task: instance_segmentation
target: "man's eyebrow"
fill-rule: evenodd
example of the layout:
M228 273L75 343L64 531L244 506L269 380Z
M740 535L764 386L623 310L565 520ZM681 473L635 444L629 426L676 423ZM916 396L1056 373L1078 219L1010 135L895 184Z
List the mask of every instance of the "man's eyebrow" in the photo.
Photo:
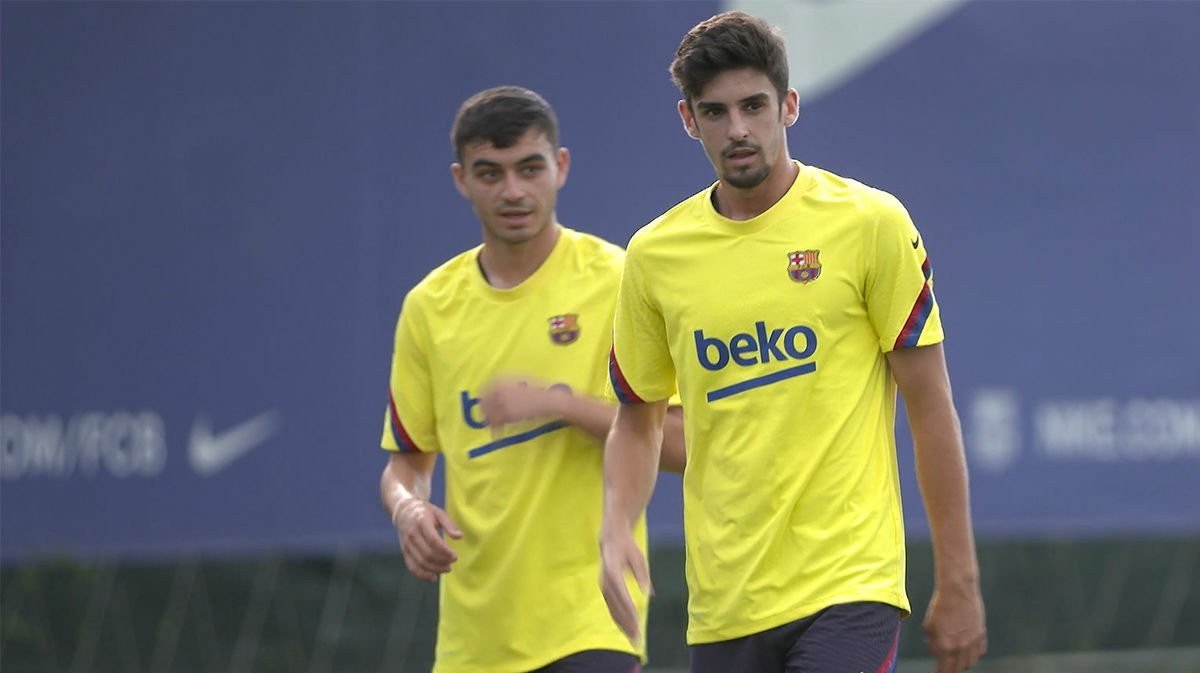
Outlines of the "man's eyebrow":
M754 103L765 103L769 102L770 98L769 94L762 92L744 98L737 102L741 104Z
M481 157L474 160L471 164L472 169L485 168L499 168L501 164L493 160ZM520 159L515 163L518 165L534 162L547 163L548 159L543 154L535 152Z
M752 103L757 103L764 104L770 101L770 95L766 92L759 92L743 98L737 101L736 104L741 105ZM726 107L724 103L709 101L697 101L696 106L700 109L720 109Z

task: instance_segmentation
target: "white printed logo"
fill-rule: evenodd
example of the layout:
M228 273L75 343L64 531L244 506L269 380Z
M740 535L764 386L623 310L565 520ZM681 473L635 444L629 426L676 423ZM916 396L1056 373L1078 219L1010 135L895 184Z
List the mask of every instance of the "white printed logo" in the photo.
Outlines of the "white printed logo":
M817 0L786 2L775 0L731 0L726 3L728 9L738 9L763 18L781 29L787 41L790 85L799 92L802 104L812 101L862 71L959 7L966 0L910 0L906 2L845 0Z
M188 446L189 461L194 471L203 476L210 476L225 468L233 462L267 440L278 431L279 423L279 414L275 411L267 411L218 434L214 434L209 421L202 417L197 418L193 425Z
M989 472L1002 472L1011 466L1018 457L1021 445L1020 407L1017 393L1008 389L989 389L976 392L971 402L969 410L969 432L966 444L972 462Z

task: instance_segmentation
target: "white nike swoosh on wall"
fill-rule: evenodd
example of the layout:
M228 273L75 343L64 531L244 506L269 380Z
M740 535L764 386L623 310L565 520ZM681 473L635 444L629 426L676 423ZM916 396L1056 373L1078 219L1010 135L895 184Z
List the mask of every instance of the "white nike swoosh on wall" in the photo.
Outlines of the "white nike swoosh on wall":
M280 424L280 416L277 411L271 410L260 414L218 434L214 434L210 422L201 416L194 421L188 445L188 457L192 469L202 476L210 476L225 468L233 462L267 440L278 431Z
M728 10L740 10L762 18L781 29L787 45L790 85L798 91L802 104L814 100L889 53L929 26L943 18L963 4L965 0L736 0L727 0L725 4Z

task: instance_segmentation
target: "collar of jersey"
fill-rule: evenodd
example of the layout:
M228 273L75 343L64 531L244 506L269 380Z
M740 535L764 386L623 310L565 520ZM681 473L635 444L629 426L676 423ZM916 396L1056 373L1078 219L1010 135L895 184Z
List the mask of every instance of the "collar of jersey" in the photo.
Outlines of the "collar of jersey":
M794 213L791 206L804 197L808 191L812 181L812 177L807 167L794 159L792 163L798 167L798 173L793 183L781 198L767 210L752 218L745 220L736 220L725 217L717 211L712 202L712 193L719 183L713 183L703 194L700 205L712 227L722 232L737 236L755 233L764 229Z
M537 292L554 278L569 245L568 240L575 232L562 225L553 249L539 267L527 278L515 287L507 289L499 289L492 286L486 281L478 268L477 258L482 246L477 251L470 261L476 267L472 276L476 288L485 296L496 301L515 301Z

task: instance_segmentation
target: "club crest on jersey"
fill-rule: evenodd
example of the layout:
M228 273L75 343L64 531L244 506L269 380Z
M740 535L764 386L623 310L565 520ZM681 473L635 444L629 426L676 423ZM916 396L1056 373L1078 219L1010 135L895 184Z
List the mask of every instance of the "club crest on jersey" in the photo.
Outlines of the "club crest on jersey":
M788 274L792 280L803 284L816 280L820 275L822 266L819 260L819 250L806 250L802 251L793 251L788 254L789 261Z
M580 328L577 322L578 314L566 314L554 316L549 319L549 336L553 343L560 345L567 345L574 342L578 339L580 332Z

